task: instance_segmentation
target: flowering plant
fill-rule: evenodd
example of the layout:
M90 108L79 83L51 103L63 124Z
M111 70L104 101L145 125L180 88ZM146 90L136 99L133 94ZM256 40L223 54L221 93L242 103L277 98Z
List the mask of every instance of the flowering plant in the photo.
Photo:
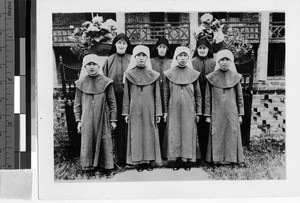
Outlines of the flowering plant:
M207 13L201 16L201 23L200 25L194 33L196 39L202 38L206 38L210 41L212 41L217 44L218 44L224 41L224 33L226 33L227 32L229 28L225 23L226 22L225 19L217 20L219 19L214 19L212 15L208 13Z
M69 37L73 42L73 43L70 48L72 52L80 58L81 58L90 53L92 53L90 51L91 47L100 43L105 42L111 43L113 39L117 34L117 24L115 20L109 19L104 22L102 16L101 16L96 15L92 20L93 21L87 21L83 23L81 27L78 27L74 28L74 30L73 35Z
M213 50L216 49L214 53L215 53L221 49L229 49L233 53L236 62L241 62L246 59L244 57L250 55L254 47L249 43L244 34L242 34L238 28L232 28L225 24L225 19L217 20L219 19L214 19L212 15L208 13L201 16L201 24L198 28L194 34L196 39L203 38L207 38L208 40L213 42Z
M244 62L244 61L246 57L251 55L253 48L253 47L245 37L245 35L240 32L238 28L234 29L233 29L229 32L227 34L224 41L224 47L225 49L229 49L233 54L236 62Z

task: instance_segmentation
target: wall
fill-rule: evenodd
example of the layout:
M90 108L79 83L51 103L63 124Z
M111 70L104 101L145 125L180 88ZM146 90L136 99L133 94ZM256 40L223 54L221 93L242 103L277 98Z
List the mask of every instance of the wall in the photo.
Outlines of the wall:
M251 138L259 137L263 134L273 135L281 137L285 135L285 126L286 122L285 111L286 107L285 100L285 79L273 78L275 79L270 79L265 82L259 82L254 85L254 92L252 106L251 131Z

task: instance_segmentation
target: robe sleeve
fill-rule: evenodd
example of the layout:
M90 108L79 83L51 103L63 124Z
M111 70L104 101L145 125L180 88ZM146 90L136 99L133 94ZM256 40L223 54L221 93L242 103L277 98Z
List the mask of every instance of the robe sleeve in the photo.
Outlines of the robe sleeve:
M168 80L167 76L163 84L163 101L164 105L162 106L164 106L163 113L168 113L168 104L170 92L169 82L169 78Z
M155 84L155 112L156 112L155 116L162 116L162 104L161 97L160 88L159 79L156 80L154 86Z
M104 76L108 77L108 60L107 58L103 66L103 72Z
M205 94L205 106L204 110L205 108L204 116L211 116L211 92L210 85L207 81L206 85Z
M110 121L117 121L117 107L115 95L114 90L112 84L109 84L107 88L106 89L107 101L110 113Z
M128 116L130 114L129 109L129 104L130 100L129 96L130 94L129 90L130 92L129 84L130 86L128 79L125 78L124 90L123 99L122 115L124 116Z
M196 106L196 115L202 115L202 96L200 86L198 78L193 84L194 84L194 94Z
M77 122L81 121L82 111L82 91L77 88L76 89L76 90L74 102L74 109L73 107L76 122Z
M238 113L239 115L243 116L244 114L244 107L243 94L242 90L241 83L239 82L236 87L236 92L237 98L235 99L237 99L236 103L237 101Z

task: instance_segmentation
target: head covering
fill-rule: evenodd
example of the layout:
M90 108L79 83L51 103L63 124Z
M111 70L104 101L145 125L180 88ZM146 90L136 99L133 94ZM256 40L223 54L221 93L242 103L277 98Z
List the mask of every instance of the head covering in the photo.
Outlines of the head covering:
M150 53L149 48L143 45L138 45L134 47L130 62L126 70L126 72L127 72L138 65L137 64L135 57L137 54L141 53L141 52L146 54L147 58L146 63L146 65L145 65L147 69L152 69L150 58ZM125 73L124 75L123 82L125 82Z
M116 49L115 44L121 39L125 40L127 44L127 48L125 52L125 53L130 54L131 52L131 44L128 37L123 33L121 33L117 35L114 39L112 43L112 46L110 52L109 56L110 55L111 55L115 53L116 53Z
M102 65L103 65L107 57L100 57L95 54L88 54L90 55L86 55L83 59L82 66L80 74L79 79L84 77L89 74L88 73L85 67L85 65L91 62L93 62L99 65L100 68L99 69L98 73L101 75L103 75Z
M184 46L180 46L176 48L175 53L173 57L173 59L171 64L171 68L175 67L175 66L179 65L177 60L177 56L182 53L183 53L183 52L187 54L189 58L188 59L186 66L193 69L192 63L191 60L191 53L189 48Z
M150 58L150 53L149 48L143 45L138 45L133 49L133 53L129 64L127 70L129 70L137 66L136 60L135 57L137 54L141 53L141 52L146 54L147 56L146 64L146 68L151 69L152 69Z
M221 60L221 59L226 57L227 58L231 60L231 62L229 66L229 70L230 70L237 73L237 72L234 61L234 57L231 51L226 49L222 50L220 50L217 54L216 58L216 62L215 71L219 69L220 69L219 60Z
M198 38L195 51L194 52L193 57L197 57L198 56L200 57L198 53L198 50L197 50L199 46L203 45L207 47L209 49L206 57L209 58L213 58L213 55L211 51L211 45L209 41L208 42L207 38Z
M170 49L170 45L168 41L165 37L160 37L153 48L151 52L151 58L153 58L159 56L158 53L157 47L162 44L163 44L167 47L167 51L165 57L170 58L168 59L172 59L172 51Z

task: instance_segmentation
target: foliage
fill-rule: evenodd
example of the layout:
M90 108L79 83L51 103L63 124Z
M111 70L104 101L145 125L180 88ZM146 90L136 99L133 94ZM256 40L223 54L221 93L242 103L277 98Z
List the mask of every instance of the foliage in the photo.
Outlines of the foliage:
M257 180L284 179L286 178L285 147L285 143L283 137L279 137L272 135L264 135L260 137L252 140L249 148L245 148L244 151L245 163L242 165L225 165L214 167L206 163L198 164L194 164L193 167L202 167L209 175L209 179L226 180ZM61 136L57 134L55 137L55 149L54 164L55 180L106 180L106 176L103 171L99 170L94 173L88 173L81 170L79 158L74 158L69 154L67 141L64 135L60 139ZM113 175L135 169L134 166L127 166L124 168L120 168L116 167L113 171ZM159 170L159 168L170 168L171 171L172 162L163 161L163 166L155 167L155 170Z
M255 180L286 179L286 171L285 144L284 139L278 137L273 135L263 135L258 139L251 140L251 143L249 147L244 149L245 163L244 165L225 165L214 168L206 164L203 169L210 174L210 178L220 180Z
M241 62L245 56L250 56L253 49L253 46L248 41L245 37L245 35L240 32L238 28L234 28L236 29L230 29L225 36L224 43L224 47L225 49L229 49L233 54L235 59L237 62Z
M196 39L202 38L206 38L210 41L212 41L215 45L223 43L223 49L229 49L233 54L236 62L243 62L244 58L250 56L253 49L253 45L249 43L244 34L242 34L238 28L232 28L227 25L225 19L217 20L219 19L214 19L212 15L206 12L201 18L201 24L198 28L194 33Z
M219 19L214 19L212 15L208 13L207 13L202 16L201 17L201 23L200 25L194 33L196 39L202 38L206 38L210 41L212 41L218 44L224 41L224 33L226 33L229 28L225 23L226 22L225 19L217 20Z
M83 23L81 27L76 27L74 30L73 35L69 37L73 42L73 43L70 48L73 53L79 57L77 58L82 58L86 55L92 52L90 52L91 47L100 43L105 42L110 42L110 44L115 36L116 36L117 32L117 24L115 20L109 19L104 22L103 17L99 16L95 16L92 20L93 21L87 21Z

